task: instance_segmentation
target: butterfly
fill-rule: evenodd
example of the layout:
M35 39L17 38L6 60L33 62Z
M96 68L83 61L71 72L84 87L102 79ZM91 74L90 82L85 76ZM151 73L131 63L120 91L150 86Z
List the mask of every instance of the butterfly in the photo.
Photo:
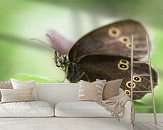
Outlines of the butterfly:
M121 87L126 93L126 94L130 96L131 82L131 72L130 68L131 54L131 46L132 48L131 39L131 35L134 35L134 40L135 48L142 49L142 51L134 51L134 60L140 60L146 57L148 51L141 48L147 48L146 37L148 34L143 25L137 21L131 20L126 20L122 21L115 22L99 28L87 34L80 39L74 43L66 39L55 32L50 31L47 35L55 50L55 61L57 66L62 68L65 71L66 77L70 82L77 82L81 80L91 81L95 81L97 79L113 80L116 79L123 79ZM149 90L150 82L149 77L143 76L133 76L134 81L133 86L134 90L138 91ZM149 65L144 63L139 64L134 64L134 72L137 74L146 73L144 74L149 74ZM157 72L152 68L153 85L156 86L158 83L158 79ZM139 99L143 97L146 93L136 93L133 95L134 99ZM149 42L150 50L151 48L151 43Z

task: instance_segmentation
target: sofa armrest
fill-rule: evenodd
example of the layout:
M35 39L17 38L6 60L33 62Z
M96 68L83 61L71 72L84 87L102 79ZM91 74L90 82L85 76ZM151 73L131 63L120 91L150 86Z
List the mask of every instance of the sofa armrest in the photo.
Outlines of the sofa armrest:
M127 101L125 105L124 117L121 119L130 123L131 121L131 114L132 102L131 101Z
M131 114L132 102L131 101L127 101L125 105L124 118L127 120L131 121ZM123 91L120 87L119 92L120 93L118 94L123 95L125 94L124 89Z

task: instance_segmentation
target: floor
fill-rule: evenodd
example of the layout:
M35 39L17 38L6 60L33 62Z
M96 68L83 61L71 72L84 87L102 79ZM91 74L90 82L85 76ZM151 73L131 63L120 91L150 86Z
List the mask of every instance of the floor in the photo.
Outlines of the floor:
M117 120L109 118L66 118L0 118L0 130L55 130L92 130L115 130L163 130L163 122L158 124L156 127L153 122L137 122L134 128L132 129L131 124L124 120L121 120L119 123Z
M153 114L142 113L140 114L141 113L135 115L135 118L136 116L135 121L136 121L135 126L133 130L163 130L163 114L161 113L157 113L157 120L158 124L156 125L152 122L154 122Z
M65 118L53 117L51 118L0 118L0 130L130 130L131 128L131 124L127 121L129 120L121 119L119 123L118 120L113 118Z
M134 129L132 130L163 130L163 121L162 123L158 123L156 126L153 122L137 122L135 125Z

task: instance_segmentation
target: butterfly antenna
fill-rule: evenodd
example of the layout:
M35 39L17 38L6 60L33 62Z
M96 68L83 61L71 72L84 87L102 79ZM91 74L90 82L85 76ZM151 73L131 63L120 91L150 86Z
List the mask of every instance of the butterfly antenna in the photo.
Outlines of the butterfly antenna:
M49 34L46 34L47 38L48 37L52 42L53 40ZM53 48L52 45L51 48Z
M38 43L42 43L42 45L44 45L53 49L54 49L52 46L48 45L49 44L45 42L40 40L40 39L35 38L31 38L30 40L40 42Z

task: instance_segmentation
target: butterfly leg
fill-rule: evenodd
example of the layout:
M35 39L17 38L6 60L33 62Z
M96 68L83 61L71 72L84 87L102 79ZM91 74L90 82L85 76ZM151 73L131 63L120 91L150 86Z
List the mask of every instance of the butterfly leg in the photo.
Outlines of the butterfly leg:
M87 74L84 72L79 76L80 77L76 80L78 81L82 79L82 77L84 77L85 76L88 82L89 81L90 83L90 79L89 79Z
M84 72L84 74L88 82L89 81L90 83L90 79L89 79L87 74Z

